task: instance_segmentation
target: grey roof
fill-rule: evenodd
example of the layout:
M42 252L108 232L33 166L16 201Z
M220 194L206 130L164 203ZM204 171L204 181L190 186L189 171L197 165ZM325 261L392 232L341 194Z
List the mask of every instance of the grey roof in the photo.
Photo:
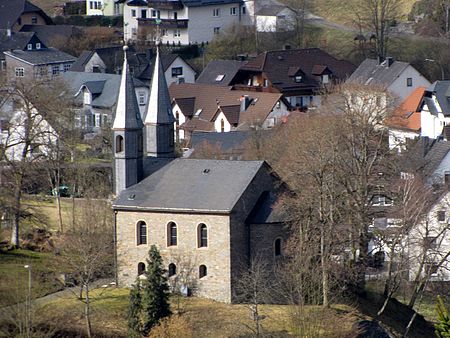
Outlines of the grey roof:
M421 162L422 163L421 168L423 173L425 177L431 177L435 172L438 168L450 150L450 142L446 141L436 141L432 144L431 148L424 157Z
M24 25L20 31L25 32L35 32L38 37L42 42L48 46L54 44L56 39L59 39L63 41L82 35L83 31L79 28L75 26L69 25Z
M208 64L197 79L195 83L212 84L226 86L228 86L233 78L236 74L239 68L245 63L241 61L229 60L212 60ZM223 75L223 78L219 81L217 81L218 77Z
M241 149L244 147L244 143L248 140L251 134L249 131L234 131L222 133L214 132L202 132L194 131L191 136L190 140L192 149L199 146L203 143L210 143L208 144L219 146L221 151L228 151L239 148Z
M190 7L195 7L208 6L219 5L235 3L240 3L243 1L241 0L182 0L182 2L185 6Z
M89 81L84 83L84 84L92 94L96 94L97 95L102 93L106 81L102 80L100 81Z
M120 81L120 75L100 73L74 72L70 71L62 74L62 78L69 87L73 95L77 94L82 86L88 83L93 83L104 82L102 91L100 95L93 98L92 105L96 107L107 108L112 108L116 104L119 91ZM80 104L83 100L82 95L78 95L77 99Z
M3 29L0 29L0 52L12 50L24 50L28 44L35 34L32 32L11 32L11 36L7 36L7 30Z
M296 12L287 6L274 4L270 4L270 5L263 6L262 8L255 13L255 15L264 16L274 16L278 15L278 13L285 9L288 9L294 12Z
M146 64L143 68L143 69L140 73L136 75L139 79L146 80L151 80L153 75L155 60L156 62L156 56L153 56L150 61L146 60ZM160 58L164 73L166 71L179 55L175 54L160 54Z
M279 198L277 194L271 191L264 191L261 195L254 207L252 211L246 221L247 223L252 224L260 224L277 223L281 223L287 220L286 216L282 211L279 202Z
M392 84L409 65L409 63L397 61L393 61L393 62L388 68L386 61L380 64L378 60L372 59L365 59L361 64L353 73L349 78L348 82L360 83L359 84L388 86Z
M47 49L33 50L29 51L15 50L9 52L5 52L5 54L12 57L33 65L42 65L56 63L73 62L77 59L73 56L58 50L54 48L45 48Z
M129 67L125 53L124 61L122 69L123 69L120 82L119 96L118 97L115 116L112 129L117 130L123 129L134 130L143 128L143 124L135 92L133 80Z
M7 28L11 28L15 24L22 13L39 13L43 17L47 24L51 24L52 20L38 7L26 0L0 0L0 28L4 29Z
M438 81L434 82L431 86L426 89L425 94L425 98L424 100L428 107L430 112L435 114L439 112L439 110L436 105L435 101L430 97L433 95L435 96L444 116L450 116L450 81Z
M113 203L113 208L118 209L189 212L210 213L230 213L239 199L266 162L260 161L231 161L184 159L175 159L137 184L120 193L118 197Z
M84 72L86 64L87 64L94 53L94 51L83 51L82 53L71 66L70 70L76 72Z

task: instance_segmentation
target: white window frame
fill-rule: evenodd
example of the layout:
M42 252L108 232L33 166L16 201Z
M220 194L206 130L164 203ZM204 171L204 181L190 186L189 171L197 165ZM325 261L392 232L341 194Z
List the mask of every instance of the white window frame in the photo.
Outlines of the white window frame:
M41 43L36 43L36 49L41 49Z
M66 72L70 70L71 66L71 64L64 64L63 67L63 72Z
M220 8L216 8L214 9L213 10L213 17L220 17Z
M18 77L24 77L25 72L23 67L15 67L15 76Z
M32 50L32 44L27 44L27 50Z
M213 30L214 35L218 35L220 32L220 27L214 27Z
M53 65L52 68L52 76L59 76L60 72L60 65Z
M231 7L230 10L230 15L235 16L237 15L237 12L236 7Z
M141 106L146 104L145 99L145 92L143 91L139 91L138 94L138 102L140 106L141 104Z
M136 16L136 11L137 10L133 9L131 11L131 15L134 19Z

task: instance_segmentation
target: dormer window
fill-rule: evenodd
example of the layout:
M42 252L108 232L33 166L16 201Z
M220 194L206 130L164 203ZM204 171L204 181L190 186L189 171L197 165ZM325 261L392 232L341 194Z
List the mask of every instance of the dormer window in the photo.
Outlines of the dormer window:
M328 74L324 74L322 77L322 83L324 84L328 84L329 82L329 76Z
M303 82L302 81L302 76L301 75L297 75L294 77L294 81L297 83Z
M41 43L36 43L36 49L41 49Z
M90 92L86 90L85 90L83 94L83 98L84 104L89 105L92 103L92 97Z
M27 46L27 50L32 50L32 44L28 44Z

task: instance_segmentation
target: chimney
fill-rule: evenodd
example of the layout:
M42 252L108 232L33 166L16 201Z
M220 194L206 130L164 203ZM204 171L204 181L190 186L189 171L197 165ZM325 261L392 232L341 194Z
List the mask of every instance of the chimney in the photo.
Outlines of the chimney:
M240 103L241 101L240 108L240 112L245 112L250 104L251 100L249 96L247 95L242 95L240 98Z
M380 65L384 62L385 59L383 57L379 56L377 58L379 66Z
M7 37L11 37L12 35L11 29L9 27L6 31L7 35Z
M238 54L237 56L237 60L241 62L245 61L247 59L247 55L243 54Z
M386 67L388 68L393 64L394 60L392 57L386 57Z
M291 50L291 45L289 44L285 44L283 49L286 50Z

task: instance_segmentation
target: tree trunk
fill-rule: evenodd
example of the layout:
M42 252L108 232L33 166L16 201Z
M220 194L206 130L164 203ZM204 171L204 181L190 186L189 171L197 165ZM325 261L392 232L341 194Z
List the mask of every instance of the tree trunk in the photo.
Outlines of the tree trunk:
M14 221L12 229L11 240L11 244L16 248L20 247L19 246L19 231L21 211L21 198L22 192L23 174L19 173L17 178L16 179L16 184L14 188Z
M85 286L86 290L85 295L85 317L86 323L87 337L90 338L92 337L91 327L90 314L90 305L89 290L89 286L86 282Z
M324 224L322 224L321 231L321 257L322 279L322 288L323 302L323 306L327 307L329 306L328 293L328 273L326 261L325 243Z

